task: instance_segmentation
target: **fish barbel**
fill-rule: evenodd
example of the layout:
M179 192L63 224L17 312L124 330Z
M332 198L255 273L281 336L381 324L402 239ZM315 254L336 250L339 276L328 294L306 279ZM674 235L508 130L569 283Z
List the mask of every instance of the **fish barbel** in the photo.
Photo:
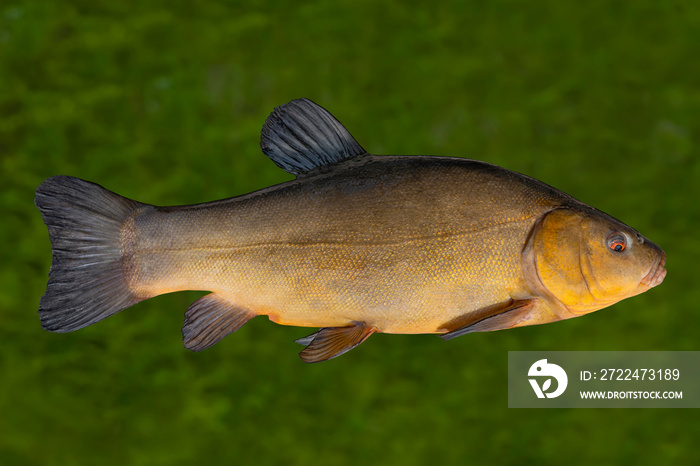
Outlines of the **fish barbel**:
M38 187L35 201L48 228L54 255L47 288L38 308L43 328L63 333L83 328L143 300L165 293L183 290L211 291L187 308L183 330L184 346L195 351L206 349L259 314L283 325L319 327L319 331L298 341L307 346L300 354L305 362L319 362L345 353L376 332L409 334L436 333L446 339L472 332L497 330L556 321L586 314L643 292L661 283L665 276L665 253L657 246L621 222L540 181L488 163L460 158L421 156L377 156L368 154L329 112L309 100L298 99L275 109L262 128L261 149L275 164L298 177L292 181L233 198L189 206L159 207L130 200L89 182L66 176L51 177Z

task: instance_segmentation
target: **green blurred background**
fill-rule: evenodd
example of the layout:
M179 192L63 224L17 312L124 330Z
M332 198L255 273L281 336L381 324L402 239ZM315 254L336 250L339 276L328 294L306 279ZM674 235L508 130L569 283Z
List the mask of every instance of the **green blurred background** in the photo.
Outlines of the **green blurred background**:
M0 9L0 249L0 465L344 464L671 464L699 463L697 410L515 410L507 408L507 352L514 350L698 350L697 266L700 261L700 164L698 146L700 4L691 2L619 1L453 1L435 2L137 1L5 1ZM182 313L202 292L185 292L156 298L72 335L43 332L36 313L50 264L50 243L32 196L37 185L52 174L68 174L94 181L123 195L158 205L194 203L238 195L291 179L259 152L259 131L271 108L298 97L309 97L334 112L365 148L374 153L457 155L484 160L537 177L629 223L666 250L668 275L663 286L587 317L545 326L471 335L447 343L434 336L377 335L347 355L315 366L301 363L294 339L310 333L308 329L278 326L260 317L207 351L195 355L181 347Z

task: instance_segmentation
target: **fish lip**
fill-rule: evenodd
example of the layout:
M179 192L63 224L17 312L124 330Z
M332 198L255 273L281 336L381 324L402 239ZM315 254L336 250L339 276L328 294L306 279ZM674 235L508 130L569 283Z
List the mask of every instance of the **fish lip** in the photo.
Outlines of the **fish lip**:
M666 258L666 254L662 250L662 255L658 262L655 266L652 266L649 272L641 281L641 285L650 288L654 287L658 285L663 281L665 277L667 272L665 268Z

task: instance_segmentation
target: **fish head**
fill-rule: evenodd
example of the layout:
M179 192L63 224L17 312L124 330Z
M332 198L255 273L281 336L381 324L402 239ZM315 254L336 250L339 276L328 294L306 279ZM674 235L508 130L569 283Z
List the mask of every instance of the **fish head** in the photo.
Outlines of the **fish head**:
M550 212L540 221L531 238L536 270L540 283L562 304L574 315L580 315L604 308L621 300L644 292L662 282L666 274L665 265L666 256L662 249L625 224L606 214L591 208L585 210L562 208Z

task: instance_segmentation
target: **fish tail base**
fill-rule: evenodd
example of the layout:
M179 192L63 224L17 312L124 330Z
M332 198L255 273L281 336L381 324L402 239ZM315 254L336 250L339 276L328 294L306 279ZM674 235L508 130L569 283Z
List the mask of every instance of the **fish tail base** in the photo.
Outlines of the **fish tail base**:
M43 182L36 190L35 203L40 210L49 232L53 257L46 291L40 301L39 312L42 328L55 332L69 332L85 327L116 313L144 299L136 295L129 289L123 269L121 240L123 224L135 211L146 205L123 197L109 191L96 184L68 176L54 176Z

